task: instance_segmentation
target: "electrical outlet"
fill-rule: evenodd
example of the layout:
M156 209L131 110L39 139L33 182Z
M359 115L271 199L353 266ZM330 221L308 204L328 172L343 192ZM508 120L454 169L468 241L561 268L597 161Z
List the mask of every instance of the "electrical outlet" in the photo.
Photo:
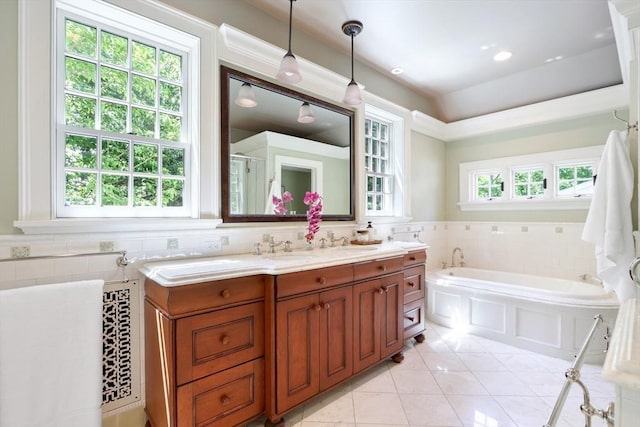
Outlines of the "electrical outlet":
M169 238L171 239L167 239L167 249L178 249L179 246L178 239L174 238Z
M22 258L29 257L30 255L30 247L28 246L20 246L18 247L11 247L11 257L14 258Z
M110 252L114 251L114 242L110 241L103 241L99 242L99 251L102 252Z
M226 246L224 245L229 245L229 237L227 236L222 236L220 237L221 245Z
M207 251L214 252L218 252L222 250L222 244L221 240L208 240L210 241L205 241L205 246L207 250Z

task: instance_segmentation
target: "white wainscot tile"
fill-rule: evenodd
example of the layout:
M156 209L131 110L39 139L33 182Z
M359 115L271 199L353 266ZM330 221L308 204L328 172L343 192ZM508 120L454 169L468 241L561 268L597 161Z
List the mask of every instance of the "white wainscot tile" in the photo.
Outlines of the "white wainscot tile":
M52 259L45 259L41 260L28 260L16 262L16 280L35 279L44 278L54 276L54 264Z
M88 272L88 263L89 265L88 257L71 257L67 258L60 258L54 259L54 275L66 275L79 274Z

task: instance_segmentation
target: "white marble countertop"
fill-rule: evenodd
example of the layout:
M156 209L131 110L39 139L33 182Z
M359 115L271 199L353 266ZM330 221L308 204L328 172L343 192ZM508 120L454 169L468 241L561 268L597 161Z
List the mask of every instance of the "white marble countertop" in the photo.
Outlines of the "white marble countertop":
M296 250L289 252L264 253L260 255L245 254L216 256L197 258L186 258L146 263L140 269L141 273L163 286L168 287L179 286L207 281L226 279L258 274L267 274L276 275L344 264L404 255L410 251L429 248L426 244L415 242L404 242L395 241L374 245L357 245L339 246L327 248L317 248L310 250Z
M632 299L624 302L620 307L610 345L603 368L603 377L608 381L625 388L640 390L640 299Z

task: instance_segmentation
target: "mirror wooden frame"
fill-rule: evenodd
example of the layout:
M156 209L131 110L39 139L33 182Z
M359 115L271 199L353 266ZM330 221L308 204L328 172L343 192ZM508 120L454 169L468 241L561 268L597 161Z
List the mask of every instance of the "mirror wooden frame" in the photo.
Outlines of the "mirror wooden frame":
M264 80L243 72L221 65L220 70L221 137L221 165L220 169L221 175L221 196L222 218L225 223L260 222L281 222L306 221L306 214L285 215L253 214L230 214L230 187L229 183L230 163L230 104L232 100L230 92L230 79L233 78L287 97L293 98L302 102L307 102L315 107L327 109L346 116L349 121L349 153L350 157L349 188L349 212L344 214L334 214L322 215L323 220L332 221L355 221L355 176L354 123L355 115L354 111Z

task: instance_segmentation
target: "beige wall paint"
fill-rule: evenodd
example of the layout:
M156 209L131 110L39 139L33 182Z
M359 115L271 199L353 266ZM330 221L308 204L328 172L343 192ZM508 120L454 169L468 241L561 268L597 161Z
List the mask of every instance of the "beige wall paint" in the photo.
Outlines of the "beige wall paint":
M459 164L465 162L560 150L604 144L610 131L614 129L624 129L624 124L612 118L610 113L543 125L534 126L461 140L448 142L446 148L446 220L451 221L517 221L548 222L585 222L587 210L507 211L471 211L462 212L457 205L459 194ZM619 113L626 117L627 111Z
M2 201L0 205L0 234L10 234L19 232L12 225L14 219L18 217L18 98L17 90L18 80L18 58L17 54L18 38L18 0L2 0L0 4L0 57L3 63L0 75L0 94L0 134L3 138L0 142L0 176L2 181L0 194Z
M445 186L446 178L445 170L446 156L446 143L420 133L411 132L411 152L410 156L411 166L411 215L414 221L445 221L445 196L447 191Z

